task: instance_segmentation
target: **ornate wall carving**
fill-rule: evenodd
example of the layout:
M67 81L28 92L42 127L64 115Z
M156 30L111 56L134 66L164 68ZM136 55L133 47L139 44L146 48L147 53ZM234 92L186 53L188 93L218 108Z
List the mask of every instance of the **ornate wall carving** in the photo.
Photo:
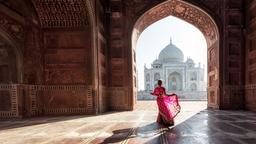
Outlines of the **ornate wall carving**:
M21 109L21 104L18 85L5 84L1 84L0 87L0 99L1 103L0 112L0 117L3 118L11 118L20 117L22 116Z
M37 101L35 102L39 104L36 105L42 106L42 110L44 114L92 114L93 112L93 105L92 90L90 86L76 85L59 85L55 86L51 85L53 86L37 86L32 90L36 91L36 96L35 94Z
M219 51L218 47L219 43L217 42L210 47L208 47L208 64L208 83L207 87L208 99L208 106L210 107L219 108L220 103L218 102L220 101L218 96L219 94L219 78L220 80L219 73L219 66L218 62L219 56Z
M20 23L8 16L1 12L0 13L0 28L6 32L17 41L17 42L22 43L24 39L24 35L25 31L21 23Z
M0 98L1 102L0 113L0 117L5 118L19 117L26 116L33 116L55 114L92 114L94 107L92 95L92 89L90 86L78 85L61 85L55 86L51 85L14 85L0 84Z
M85 0L32 0L38 14L39 19L42 27L45 28L65 28L72 27L70 28L87 26L89 25L87 12L86 11L86 4Z
M194 25L200 30L202 31L206 38L208 43L208 46L210 46L217 40L218 36L218 31L215 24L213 20L209 19L209 15L194 7L183 2L175 0L171 0L167 2L165 2L157 6L143 14L143 18L142 16L138 21L143 21L140 23L136 23L135 28L140 32L150 25L154 22L159 20L165 17L172 15L182 19Z

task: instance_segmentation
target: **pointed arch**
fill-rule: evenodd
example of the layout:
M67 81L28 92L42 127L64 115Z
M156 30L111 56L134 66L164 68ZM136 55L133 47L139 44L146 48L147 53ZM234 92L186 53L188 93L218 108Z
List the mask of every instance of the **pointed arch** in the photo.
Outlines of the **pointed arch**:
M168 16L173 16L181 19L195 26L202 32L205 37L207 43L208 69L208 107L215 108L220 108L220 83L221 83L220 79L221 75L220 64L220 60L222 57L220 54L220 41L219 28L217 24L213 18L207 12L200 8L188 2L181 0L169 0L158 4L152 8L145 10L143 14L140 15L134 23L133 28L131 35L131 46L130 53L135 50L136 43L141 33L149 26L155 22ZM132 60L130 67L131 71L133 71L134 63ZM132 73L130 73L130 77L132 77ZM131 54L131 60L133 59ZM130 92L133 93L135 92Z
M17 42L4 30L0 28L0 39L2 39L5 43L9 45L11 47L7 47L12 49L10 50L13 51L16 58L16 67L17 73L16 71L17 79L17 83L22 83L23 81L23 55L21 49L21 45Z

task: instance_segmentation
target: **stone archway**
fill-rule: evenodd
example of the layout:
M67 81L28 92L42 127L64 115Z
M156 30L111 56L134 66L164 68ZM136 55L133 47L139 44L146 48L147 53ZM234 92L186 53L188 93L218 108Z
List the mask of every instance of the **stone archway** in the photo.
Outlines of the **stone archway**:
M8 62L8 66L9 68L8 72L11 72L7 75L9 75L8 81L10 81L7 83L22 83L23 81L23 72L22 68L23 60L23 56L21 51L19 47L18 49L18 45L16 41L12 39L10 35L4 31L5 30L0 29L0 43L4 44L3 45L2 50L2 54L1 56L3 59L4 55L5 55ZM4 54L4 52L7 52L7 55ZM1 59L0 62L2 61Z
M210 15L200 8L196 6L186 2L178 0L171 0L161 3L145 12L139 17L135 23L133 28L132 39L131 59L132 61L134 56L135 50L136 43L140 35L148 26L161 19L171 15L181 19L193 25L199 29L204 35L207 42L208 69L208 107L215 108L219 108L220 103L219 88L220 83L219 76L220 71L219 60L220 62L219 49L220 44L219 41L219 32L218 27L213 19ZM132 70L131 77L136 79L136 71ZM136 67L136 62L133 61L130 68L133 69ZM133 98L136 93L136 88L132 86Z

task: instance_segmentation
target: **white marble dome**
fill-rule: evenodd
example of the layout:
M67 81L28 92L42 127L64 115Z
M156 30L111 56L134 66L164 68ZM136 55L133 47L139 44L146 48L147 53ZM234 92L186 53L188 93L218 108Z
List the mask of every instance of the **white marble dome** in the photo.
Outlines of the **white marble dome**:
M160 53L158 58L159 58L160 61L164 63L173 62L184 62L184 55L183 53L179 48L172 44L172 40L170 40L170 44L165 47Z

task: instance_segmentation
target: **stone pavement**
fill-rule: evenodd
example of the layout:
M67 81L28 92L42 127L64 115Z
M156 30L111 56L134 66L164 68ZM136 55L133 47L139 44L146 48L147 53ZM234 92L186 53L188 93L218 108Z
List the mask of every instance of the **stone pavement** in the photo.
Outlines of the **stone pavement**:
M187 101L181 102L182 112L175 118L175 126L171 127L165 127L156 123L155 121L157 114L157 107L155 101L138 101L138 106L135 111L113 112L98 116L75 116L41 117L18 120L4 120L0 121L0 144L84 144L89 143L93 144L104 143L117 143L138 144L142 143L155 144L163 143L182 144L245 144L247 143L256 144L256 113L245 111L228 111L206 110L206 102L191 102Z

